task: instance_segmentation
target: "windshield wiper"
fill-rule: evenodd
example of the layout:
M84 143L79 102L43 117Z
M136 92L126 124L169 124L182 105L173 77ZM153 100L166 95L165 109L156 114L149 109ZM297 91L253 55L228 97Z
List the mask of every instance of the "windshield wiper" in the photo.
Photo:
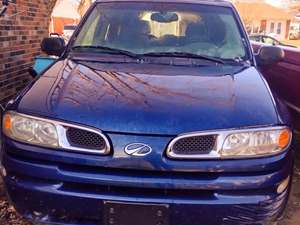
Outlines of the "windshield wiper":
M181 57L181 58L185 57L205 60L210 61L221 64L225 64L225 62L221 59L209 56L183 52L152 52L141 54L137 54L129 51L103 46L83 45L79 45L81 46L74 46L73 45L72 50L81 49L97 49L109 52L115 54L119 54L128 56L135 59L139 59L144 56L156 56L175 57Z
M132 58L138 58L140 57L136 54L132 52L120 49L113 48L104 46L100 46L86 45L81 45L79 46L74 46L71 48L72 50L81 49L97 49L105 51L106 53L110 53L124 55L128 56Z
M174 57L182 57L180 58L186 57L190 58L201 59L214 62L221 64L225 64L225 62L221 59L209 56L204 55L200 55L191 53L181 52L150 52L140 55L141 56L151 56Z

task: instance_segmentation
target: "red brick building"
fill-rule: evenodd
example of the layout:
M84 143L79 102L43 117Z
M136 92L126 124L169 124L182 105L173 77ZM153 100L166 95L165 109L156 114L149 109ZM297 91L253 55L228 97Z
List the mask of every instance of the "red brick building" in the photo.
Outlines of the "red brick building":
M28 68L33 64L33 58L40 53L40 43L43 38L48 35L48 29L52 10L55 4L56 0L14 0L14 3L11 3L4 17L0 17L0 104L10 99L27 84L30 79L28 72Z

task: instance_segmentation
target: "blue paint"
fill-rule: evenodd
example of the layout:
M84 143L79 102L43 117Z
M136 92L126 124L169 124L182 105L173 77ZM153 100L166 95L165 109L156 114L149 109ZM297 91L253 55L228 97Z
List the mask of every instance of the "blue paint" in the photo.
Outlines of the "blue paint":
M44 72L43 76L35 80L12 102L8 105L7 110L12 110L31 115L99 129L107 136L112 146L112 154L105 156L82 154L25 144L3 137L2 164L8 173L4 180L12 203L20 214L29 220L67 225L90 225L103 224L103 209L105 200L148 203L170 204L170 225L237 225L242 224L265 225L281 216L287 202L290 186L279 195L276 191L278 184L292 174L293 160L293 150L291 146L278 155L249 159L172 160L166 157L166 149L171 140L179 134L198 131L221 130L282 125L291 127L290 118L287 108L270 91L268 85L256 67L251 48L236 11L232 9L242 34L245 39L245 45L250 55L248 65L224 64L202 64L203 60L193 59L193 64L184 64L184 58L174 58L171 65L167 57L150 57L141 62L133 58L120 55L102 54L76 54L69 51L72 44L76 38L76 32L63 56ZM152 153L141 157L135 157L125 153L124 148L130 143L143 143L151 147ZM232 8L229 2L206 2L202 4L215 5ZM77 31L81 29L84 19ZM192 0L186 3L196 3Z

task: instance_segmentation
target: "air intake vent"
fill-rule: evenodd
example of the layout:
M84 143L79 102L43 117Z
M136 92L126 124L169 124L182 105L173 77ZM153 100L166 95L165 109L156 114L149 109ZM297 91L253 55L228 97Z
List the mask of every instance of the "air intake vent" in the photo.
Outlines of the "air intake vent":
M213 150L214 150L216 145L217 135L206 135L198 136L200 135L196 136L190 136L180 137L174 140L169 147L168 151L168 155L175 158L179 158L183 155L182 159L185 156L191 157L196 156L208 154Z
M69 144L74 147L78 148L96 150L102 150L106 149L106 142L102 136L96 133L85 130L71 127L67 129L66 134Z

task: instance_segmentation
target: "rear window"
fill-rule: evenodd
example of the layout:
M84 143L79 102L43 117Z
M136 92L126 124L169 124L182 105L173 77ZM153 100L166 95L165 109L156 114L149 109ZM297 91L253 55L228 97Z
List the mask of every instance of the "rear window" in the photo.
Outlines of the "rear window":
M143 54L151 52L171 52L190 53L215 57L225 59L238 59L246 57L246 49L237 23L234 16L231 8L194 4L152 3L125 3L120 2L116 3L100 3L96 6L83 26L78 36L74 46L103 46L125 50L138 54Z

